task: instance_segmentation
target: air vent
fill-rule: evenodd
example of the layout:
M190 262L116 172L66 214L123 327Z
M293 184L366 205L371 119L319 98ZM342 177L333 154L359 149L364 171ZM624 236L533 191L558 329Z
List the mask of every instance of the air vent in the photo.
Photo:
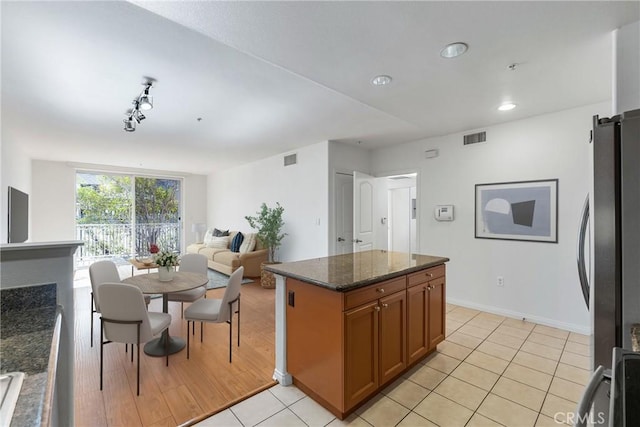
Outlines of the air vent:
M464 135L463 145L467 145L474 144L484 142L486 142L486 131L482 131L484 132L480 132L472 134Z
M284 157L284 166L288 166L293 165L297 163L297 154L291 154Z

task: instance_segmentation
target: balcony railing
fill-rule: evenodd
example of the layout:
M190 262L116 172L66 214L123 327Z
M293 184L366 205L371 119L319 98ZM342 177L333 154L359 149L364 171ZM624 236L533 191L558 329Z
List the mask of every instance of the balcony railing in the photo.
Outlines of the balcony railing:
M148 223L135 225L129 224L76 224L76 239L85 242L76 252L77 266L83 266L102 259L123 258L127 259L136 256L149 256L149 244L156 243L161 250L180 251L180 223Z

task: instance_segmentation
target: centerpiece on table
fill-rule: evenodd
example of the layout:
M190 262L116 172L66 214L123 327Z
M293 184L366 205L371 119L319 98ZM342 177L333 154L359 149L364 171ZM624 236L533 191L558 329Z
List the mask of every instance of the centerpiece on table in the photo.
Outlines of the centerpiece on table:
M284 208L276 201L276 208L270 208L263 202L260 209L254 217L246 216L245 217L251 227L257 230L257 237L264 247L268 248L268 262L261 264L261 286L265 288L275 288L275 279L274 274L263 269L265 264L276 264L277 250L281 245L281 241L288 234L280 232L285 224L282 218Z
M172 252L166 251L159 251L155 253L154 252L153 257L154 263L158 266L159 280L162 281L170 281L173 279L173 275L175 268L178 264L178 258L177 254Z

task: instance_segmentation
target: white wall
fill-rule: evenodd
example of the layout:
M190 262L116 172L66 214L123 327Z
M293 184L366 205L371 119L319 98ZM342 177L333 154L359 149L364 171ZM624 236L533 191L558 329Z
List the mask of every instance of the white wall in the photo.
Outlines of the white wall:
M207 214L207 175L189 175L184 177L184 185L183 190L184 198L183 219L185 230L184 235L185 247L190 244L196 242L196 234L192 231L192 225L198 223L202 223L206 224ZM201 239L205 233L200 233Z
M487 133L487 142L470 146L462 146L463 133L422 140L374 151L372 167L378 176L394 170L416 168L419 172L419 188L420 252L448 257L447 300L451 302L586 333L589 329L589 316L579 288L576 266L576 241L581 209L589 188L591 172L589 168L589 135L593 114L610 115L610 103L603 103L483 128ZM475 184L543 179L559 178L559 240L558 244L479 239L474 239L474 204ZM455 222L436 222L431 213L437 204L454 204ZM440 149L440 157L426 160L423 151L434 148ZM504 287L496 287L497 276L504 276Z
M289 233L283 240L278 255L278 261L292 261L328 255L327 233L328 223L328 147L329 143L325 141L290 152L271 157L230 169L210 174L208 178L208 206L207 223L209 227L254 232L245 219L245 215L254 216L264 201L271 208L278 202L284 207L284 232ZM297 153L297 164L283 167L283 156L293 153Z
M615 102L613 114L618 114L626 111L640 108L640 20L622 27L615 32L615 69L616 67L615 79L614 98Z
M75 239L75 198L76 174L77 166L62 162L54 162L43 160L32 160L32 193L31 202L32 224L32 241L46 241L69 240ZM146 175L170 176L183 179L183 203L184 243L188 244L195 241L195 234L191 232L191 224L195 222L205 222L207 205L206 176L200 175L179 174L174 172L164 171L151 171L114 167L110 169L115 172L138 173ZM98 165L79 165L84 170L89 170ZM108 171L110 166L99 166L101 171Z
M20 149L17 143L11 138L3 133L1 142L0 157L1 170L0 179L0 243L8 243L8 186L11 186L30 195L31 199L31 161L27 154ZM30 214L29 221L29 240L31 240L32 232L32 217ZM30 200L30 205L29 209L32 210L32 203Z
M74 240L75 236L75 169L62 162L56 162L41 160L32 160L32 186L33 192L31 213L33 229L32 240L36 242Z

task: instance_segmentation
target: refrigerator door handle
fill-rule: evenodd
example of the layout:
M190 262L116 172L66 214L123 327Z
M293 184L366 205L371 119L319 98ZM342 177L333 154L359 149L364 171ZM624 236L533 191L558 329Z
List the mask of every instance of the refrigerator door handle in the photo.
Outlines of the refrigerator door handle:
M588 275L586 270L585 257L585 242L589 219L589 196L587 195L582 212L578 235L577 252L577 263L579 279L582 293L588 310L589 308L589 284Z
M587 427L588 415L597 389L601 382L610 377L610 375L605 374L605 369L601 364L593 373L584 391L575 411L575 420L574 427Z

